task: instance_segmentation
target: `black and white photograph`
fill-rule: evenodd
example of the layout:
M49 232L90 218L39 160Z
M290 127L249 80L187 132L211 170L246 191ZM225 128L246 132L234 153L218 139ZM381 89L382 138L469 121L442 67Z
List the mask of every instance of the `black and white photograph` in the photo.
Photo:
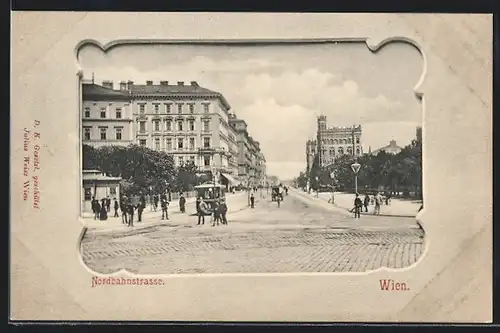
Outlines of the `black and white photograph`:
M178 43L150 45L118 45L104 52L90 42L79 49L78 57L83 73L81 84L81 212L85 228L80 247L83 262L92 271L103 275L123 270L138 274L331 273L363 273L383 268L402 269L415 265L424 254L426 245L425 231L417 216L424 208L422 178L422 103L414 89L423 74L423 57L414 45L404 42L391 42L378 52L372 52L364 42L229 43Z

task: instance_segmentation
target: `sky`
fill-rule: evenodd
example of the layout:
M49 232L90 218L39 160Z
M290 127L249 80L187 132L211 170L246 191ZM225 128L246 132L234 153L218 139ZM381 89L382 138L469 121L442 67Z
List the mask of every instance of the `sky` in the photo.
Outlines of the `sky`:
M371 52L364 43L336 43L334 44L246 46L166 45L134 46L129 45L116 47L106 53L94 46L87 46L80 50L78 60L83 69L85 79L91 79L93 72L97 84L105 80L114 80L116 89L120 80L131 80L138 84L144 84L148 80L155 81L183 82L197 81L200 86L222 93L232 107L231 111L247 122L250 135L259 142L267 161L268 174L277 176L281 179L291 179L306 168L305 146L306 140L315 138L318 114L327 116L328 127L362 125L362 146L365 152L385 146L393 139L401 146L408 145L415 136L416 127L422 124L422 107L413 91L423 72L423 59L413 46L403 43L390 43L376 53Z

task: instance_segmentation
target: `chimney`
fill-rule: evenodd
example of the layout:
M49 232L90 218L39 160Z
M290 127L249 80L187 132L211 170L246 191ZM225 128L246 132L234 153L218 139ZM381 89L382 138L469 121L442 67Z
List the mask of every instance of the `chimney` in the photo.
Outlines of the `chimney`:
M164 86L168 86L168 81L160 81L160 85Z
M122 91L126 91L127 89L127 83L125 81L121 81L120 84L120 90Z
M148 80L147 82L146 80L146 85L153 85L153 81Z
M198 83L195 81L191 81L191 86L198 87L199 87Z
M102 86L110 89L113 89L113 81L108 80L104 80L103 82L102 80Z
M184 86L184 82L182 81L178 81L178 86Z

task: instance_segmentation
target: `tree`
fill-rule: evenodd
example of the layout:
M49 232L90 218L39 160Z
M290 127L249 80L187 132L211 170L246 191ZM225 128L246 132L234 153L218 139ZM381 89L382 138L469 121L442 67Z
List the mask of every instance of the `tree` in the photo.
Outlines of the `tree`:
M191 191L196 185L198 180L197 173L197 168L193 161L189 161L178 167L176 171L176 175L175 188L179 191Z

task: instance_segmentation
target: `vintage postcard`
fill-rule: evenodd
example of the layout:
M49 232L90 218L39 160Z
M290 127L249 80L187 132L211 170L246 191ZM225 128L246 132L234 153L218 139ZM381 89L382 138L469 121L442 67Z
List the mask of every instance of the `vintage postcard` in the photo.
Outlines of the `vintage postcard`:
M492 79L492 17L488 15L149 13L89 13L13 12L12 121L11 320L306 321L337 322L492 322L492 155L491 151Z

